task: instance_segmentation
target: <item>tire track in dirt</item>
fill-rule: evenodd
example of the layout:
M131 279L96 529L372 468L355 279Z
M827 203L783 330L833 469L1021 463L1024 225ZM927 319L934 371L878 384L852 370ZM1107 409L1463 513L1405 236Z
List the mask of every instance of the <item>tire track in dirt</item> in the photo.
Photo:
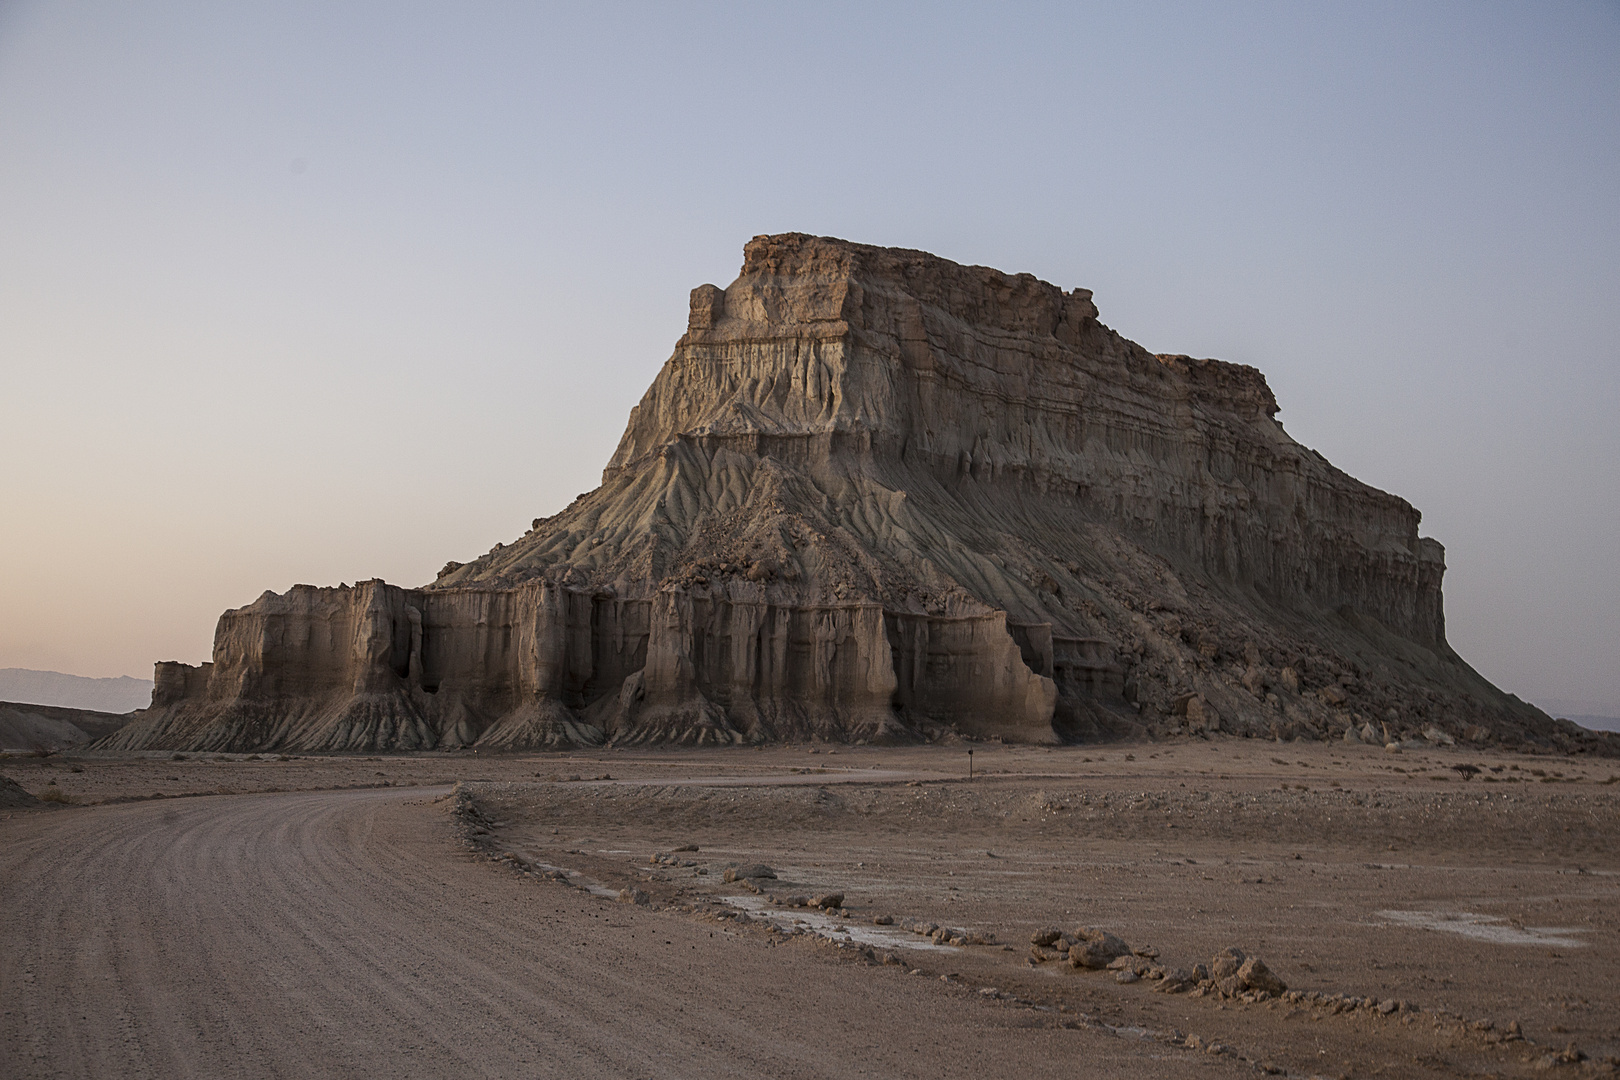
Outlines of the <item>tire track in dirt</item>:
M0 824L0 1074L9 1077L126 1077L759 1076L1236 1075L1237 1063L1088 1030L1067 1030L895 970L840 964L809 950L764 947L683 915L610 904L573 889L520 879L475 859L453 843L449 818L417 788L229 796L16 814Z

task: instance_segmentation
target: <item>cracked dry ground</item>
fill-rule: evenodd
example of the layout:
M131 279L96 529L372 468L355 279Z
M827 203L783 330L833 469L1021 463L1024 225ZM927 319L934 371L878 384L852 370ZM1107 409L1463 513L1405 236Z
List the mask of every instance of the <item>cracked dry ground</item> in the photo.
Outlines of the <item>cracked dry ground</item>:
M0 975L0 1063L7 1075L92 1075L72 1062L118 1061L117 1052L55 1055L28 1027L58 1029L65 1045L95 1042L52 1008L76 1001L61 970L97 971L72 945L75 921L59 912L31 930L21 882L63 856L16 854L93 815L149 813L151 832L186 827L196 873L232 862L197 834L205 819L225 843L251 850L255 826L225 827L240 804L264 827L314 814L294 850L321 849L318 877L352 909L348 949L362 953L369 933L386 953L447 980L431 1010L322 1007L320 990L346 977L318 947L284 972L286 993L255 1007L279 1017L283 1031L237 1051L251 1067L209 1075L279 1074L266 1063L297 1061L323 1075L353 1074L366 1055L328 1059L297 1048L316 1037L376 1048L375 1064L413 1076L452 1064L480 1075L770 1073L785 1075L1183 1075L1410 1076L1608 1074L1620 1046L1616 918L1618 786L1612 762L1441 750L1389 754L1371 747L1219 739L1056 750L976 745L974 780L966 780L967 753L945 748L840 748L372 758L122 758L3 762L0 770L36 792L48 778L82 804L129 796L308 789L307 794L231 795L16 813L3 823L8 944ZM1297 993L1261 1002L1156 990L1158 985L1031 959L1031 932L1082 924L1108 929L1169 967L1189 968L1231 944L1260 957ZM997 942L938 948L905 926L934 923ZM770 901L842 892L842 914L827 915ZM373 984L363 997L390 1000L392 968L348 972ZM725 883L726 867L768 863L777 878ZM173 1007L216 1017L230 1009L177 996ZM406 1024L414 1051L382 1053ZM456 985L504 987L499 1005ZM312 916L296 932L319 943L323 922ZM454 938L454 956L414 936ZM12 948L43 928L56 942ZM205 912L186 927L206 943Z

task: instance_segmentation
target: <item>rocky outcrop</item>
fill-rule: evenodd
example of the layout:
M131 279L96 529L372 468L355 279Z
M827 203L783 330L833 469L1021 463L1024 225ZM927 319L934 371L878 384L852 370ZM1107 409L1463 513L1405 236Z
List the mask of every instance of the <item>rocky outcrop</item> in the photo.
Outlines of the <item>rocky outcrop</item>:
M1035 742L1210 730L1322 737L1373 722L1399 734L1438 725L1461 739L1565 739L1546 716L1483 681L1444 642L1441 545L1418 534L1420 514L1405 501L1356 481L1286 435L1266 381L1253 367L1150 353L1101 324L1090 293L917 253L792 234L753 239L735 283L694 289L687 331L637 407L598 488L521 536L415 590L373 582L330 590L300 586L222 616L212 666L159 665L153 708L107 742L121 747L366 749L477 745L514 748L612 742L722 743L805 738L882 741L962 736Z

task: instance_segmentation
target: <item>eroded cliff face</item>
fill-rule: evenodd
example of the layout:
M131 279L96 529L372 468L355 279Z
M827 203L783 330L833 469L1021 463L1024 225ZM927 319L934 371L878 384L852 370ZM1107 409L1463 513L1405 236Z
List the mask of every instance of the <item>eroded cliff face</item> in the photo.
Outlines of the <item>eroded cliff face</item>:
M268 595L221 618L212 666L160 665L153 709L116 737L126 747L373 749L477 744L517 748L611 741L709 743L813 738L892 741L948 735L1039 741L1195 730L1321 736L1372 726L1380 738L1431 727L1476 739L1553 736L1548 717L1489 686L1445 645L1442 598L1443 549L1418 533L1420 514L1405 501L1354 480L1290 438L1276 420L1277 404L1259 371L1221 361L1152 355L1100 323L1090 293L911 252L793 234L755 238L735 283L694 289L688 330L632 415L600 487L520 538L411 591L379 583Z

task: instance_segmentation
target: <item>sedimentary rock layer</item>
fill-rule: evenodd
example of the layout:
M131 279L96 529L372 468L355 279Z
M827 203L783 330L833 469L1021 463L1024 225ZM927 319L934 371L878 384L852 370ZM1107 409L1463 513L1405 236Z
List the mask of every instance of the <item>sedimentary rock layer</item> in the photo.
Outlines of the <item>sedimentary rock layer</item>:
M792 234L753 239L736 282L693 290L688 330L632 415L599 487L521 536L415 590L378 583L271 594L221 617L212 666L159 665L152 709L108 742L124 747L364 749L480 745L515 748L601 742L723 743L780 739L905 740L947 735L1039 741L1208 730L1322 736L1553 739L1571 734L1475 674L1444 641L1441 545L1418 534L1420 515L1408 502L1351 478L1287 436L1261 373L1224 361L1153 355L1100 323L1090 292L905 251Z

